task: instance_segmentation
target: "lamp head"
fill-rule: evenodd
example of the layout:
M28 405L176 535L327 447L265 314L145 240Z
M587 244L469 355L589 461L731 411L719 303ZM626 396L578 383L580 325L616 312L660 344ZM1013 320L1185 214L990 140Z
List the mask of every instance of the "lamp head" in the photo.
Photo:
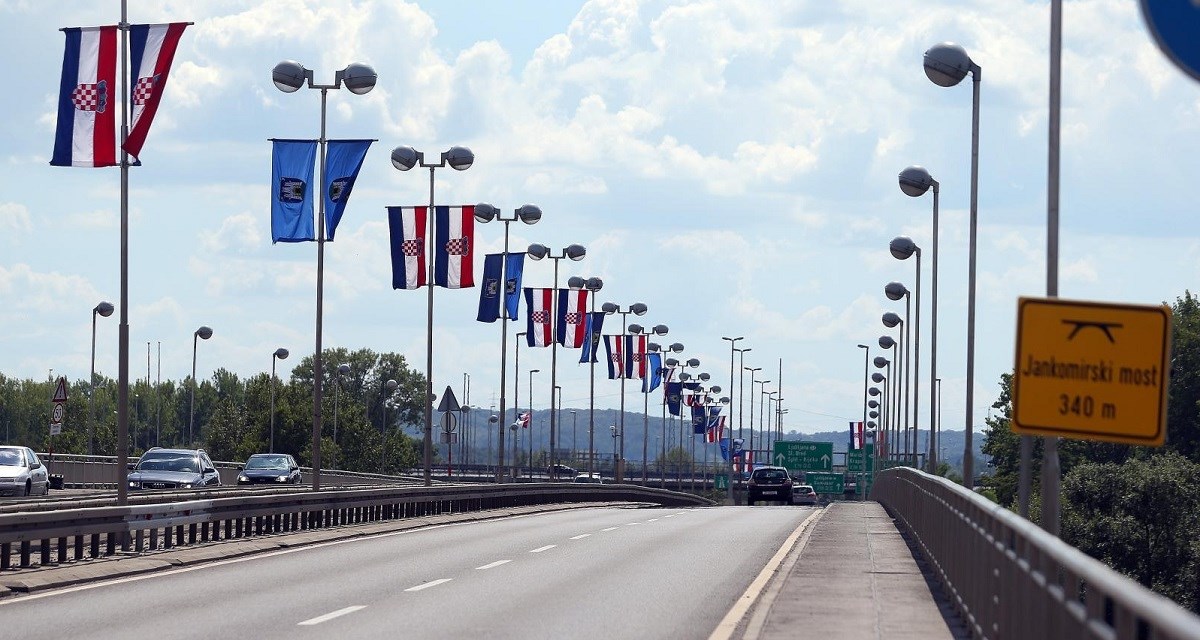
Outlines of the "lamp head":
M882 383L886 379L884 375L878 372L876 372L871 375L871 380L876 383Z
M627 331L631 334L638 335L643 333L644 329L640 324L629 324Z
M394 167L401 171L406 171L417 165L423 155L410 146L398 146L391 151L391 161Z
M868 414L870 418L874 419L879 417L879 412L875 410L871 410Z
M649 342L646 347L648 352L656 353L661 351L662 349L661 345L653 342Z
M934 187L938 184L924 167L913 165L902 170L899 175L898 179L901 190L907 195L914 197L918 197L924 194L930 187Z
M901 283L897 282L891 282L885 286L885 295L891 300L895 301L908 296L910 291Z
M670 367L677 367L679 364L679 360L675 358L668 358L664 360L665 366Z
M619 307L614 303L610 302L602 303L601 309L604 313L609 315L619 312Z
M912 239L906 236L898 236L889 243L889 250L896 259L902 260L906 259L915 253L920 256L920 249Z
M531 369L530 372L531 374L540 372L540 369Z
M866 425L868 429L875 429L877 426L876 422L872 421L868 421Z
M897 343L891 336L884 335L879 337L878 342L879 346L884 349L891 349L895 347Z
M497 417L499 416L493 414L493 415L489 416L488 421L489 423L494 425L494 424L498 423L499 418Z
M209 339L213 335L213 331L210 327L206 326L201 326L193 333L201 339L205 340Z
M871 396L876 396L880 395L880 390L876 387L872 387L868 389L868 394Z
M943 87L955 86L971 71L974 64L964 48L952 42L943 42L932 47L924 53L924 69L928 78L936 84Z
M878 408L879 406L879 402L873 399L868 402L868 407L874 409Z
M726 405L730 404L731 400L729 396L722 396L719 400L720 404ZM720 388L714 387L714 392L720 392Z
M371 66L361 63L351 63L341 72L342 80L348 90L357 95L362 95L368 93L376 85L377 75L375 71Z
M524 223L528 225L536 224L542 218L542 210L537 205L529 204L524 204L516 210L517 217Z
M882 317L882 321L885 326L889 328L893 328L903 323L898 314L891 312L885 312Z
M650 330L656 335L666 335L670 329L666 325L660 324L655 326Z
M707 382L711 378L710 374L706 372L702 372L697 376L699 380Z
M869 351L869 345L859 344L858 343L858 348L868 349Z
M346 363L343 363L338 366L337 371L339 375L343 375L349 373L351 369L350 365Z
M873 359L873 364L878 368L883 368L887 367L890 363L887 359L881 356L878 356Z
M573 276L568 278L567 285L569 289L577 290L582 289L586 286L586 281L584 278L577 276Z
M459 146L453 146L442 154L442 160L455 170L462 171L471 167L474 160L474 155L468 148Z
M114 306L111 302L103 301L95 306L93 312L107 318L112 315L114 311Z
M692 358L686 361L686 366L693 368L700 366L700 360L697 358Z
M648 308L646 304L638 302L630 306L630 311L636 315L636 316L640 316L644 315L648 312Z
M566 257L573 261L581 261L586 255L586 248L578 244L570 244L565 250Z
M311 72L298 62L286 59L275 66L272 73L272 81L281 92L292 93L304 86L306 80L311 77Z
M533 243L527 248L527 253L533 261L540 260L549 255L549 248L539 243Z
M475 220L481 223L487 223L496 218L500 213L498 209L489 203L478 203L473 207Z
M585 286L589 291L595 292L600 290L603 288L604 284L602 279L598 277L592 277L588 278Z
M290 352L285 348L279 348L273 353L273 357L281 360L289 358Z
M679 379L681 382L685 382L689 381L692 377L690 373L686 372L679 373Z
M398 388L399 384L395 379L389 379L385 384L385 389L389 392L394 392ZM492 422L496 422L496 417L492 415Z
M671 344L668 348L669 352L678 353L683 351L685 347L682 343L677 342Z

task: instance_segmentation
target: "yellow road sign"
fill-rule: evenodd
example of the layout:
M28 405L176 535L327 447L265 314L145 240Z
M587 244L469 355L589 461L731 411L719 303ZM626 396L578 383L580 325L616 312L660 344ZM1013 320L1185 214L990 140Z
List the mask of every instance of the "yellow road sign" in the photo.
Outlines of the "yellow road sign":
M1161 446L1166 438L1166 404L1172 315L1168 306L1114 304L1046 298L1019 298L1015 375L1013 381L1013 431L1025 435L1036 435L1112 441L1138 445Z

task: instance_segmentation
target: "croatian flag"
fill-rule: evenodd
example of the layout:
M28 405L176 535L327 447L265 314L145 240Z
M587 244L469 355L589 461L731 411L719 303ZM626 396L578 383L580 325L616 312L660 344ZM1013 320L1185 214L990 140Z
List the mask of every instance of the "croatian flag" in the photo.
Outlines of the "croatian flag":
M425 234L427 215L427 207L388 207L392 272L392 285L394 289L416 289L426 285Z
M552 343L552 295L554 290L550 288L528 288L524 288L527 310L527 324L526 339L529 347L546 347Z
M646 351L648 338L644 335L631 335L626 337L628 341L628 350L630 355L627 361L628 372L627 375L630 379L645 379L647 376L647 362Z
M725 417L721 416L715 420L711 420L706 432L706 443L713 443L720 442L723 438L723 433L725 425Z
M474 206L435 206L434 281L437 286L453 289L474 287L473 278L471 250L473 246Z
M116 96L117 25L110 26L63 29L66 39L60 85L55 142L50 164L54 166L97 167L116 166Z
M571 289L562 289L558 291L557 324L557 340L560 345L569 348L580 348L585 344L587 336L587 301L588 291L584 289L575 290Z
M164 92L171 65L180 39L188 23L130 25L129 33L131 85L132 124L122 148L136 159L139 155Z
M851 450L859 450L863 449L864 443L863 422L859 421L860 422L849 422L851 434L850 446Z
M608 379L617 379L626 377L627 369L627 344L626 340L627 336L619 335L603 335L607 355L608 367Z
M519 420L521 427L526 428L530 428L531 416L530 412L524 412L519 416Z

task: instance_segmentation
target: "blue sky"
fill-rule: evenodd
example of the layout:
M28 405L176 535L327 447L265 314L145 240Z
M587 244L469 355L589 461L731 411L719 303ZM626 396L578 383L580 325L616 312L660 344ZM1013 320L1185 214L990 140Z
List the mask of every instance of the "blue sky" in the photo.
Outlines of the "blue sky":
M921 53L940 41L959 42L982 68L977 351L974 424L981 424L1013 359L1017 296L1044 294L1049 3L976 0L801 2L352 2L348 0L201 3L129 1L131 22L192 21L177 55L168 91L131 181L130 280L131 376L144 376L145 343L162 344L162 377L180 380L191 371L191 332L204 323L215 335L199 348L198 375L222 366L247 377L268 370L275 347L310 354L314 340L315 246L269 243L270 137L316 137L319 123L318 92L279 93L270 82L270 69L285 57L301 61L323 82L351 61L374 65L380 84L366 96L334 91L329 97L329 137L376 138L336 238L326 251L325 345L399 352L424 369L425 295L390 289L385 207L426 202L426 175L394 171L387 153L403 143L433 154L456 144L472 147L478 160L469 171L437 173L439 204L489 202L508 210L530 201L545 210L541 224L512 227L512 246L584 244L588 258L562 267L562 275L603 276L602 301L649 304L645 324L660 324L725 387L730 372L728 336L744 336L746 366L761 366L776 382L781 359L788 428L809 432L840 428L861 413L862 343L876 344L884 311L904 311L882 295L892 279L914 286L913 264L892 259L886 245L895 235L910 235L924 248L921 424L927 424L931 200L902 195L895 175L909 164L925 165L942 184L938 360L945 429L963 428L971 88L934 86L921 71ZM1066 3L1064 47L1060 291L1062 297L1152 304L1173 300L1196 282L1200 232L1194 194L1200 144L1200 86L1171 65L1152 43L1134 1L1090 0ZM25 378L88 376L91 307L119 296L119 173L112 169L50 168L63 27L116 23L120 3L0 1L0 52L12 63L0 108L0 372ZM434 387L472 379L472 404L489 406L499 394L499 327L473 322L478 291L437 291ZM587 369L560 353L558 376L567 408L588 405ZM116 376L116 317L98 323L98 370ZM476 255L500 249L502 228L494 223L478 230ZM550 286L551 264L531 263L526 284ZM597 382L597 405L618 406L616 382ZM550 355L522 349L522 368L549 369ZM534 404L549 403L549 377L543 373Z

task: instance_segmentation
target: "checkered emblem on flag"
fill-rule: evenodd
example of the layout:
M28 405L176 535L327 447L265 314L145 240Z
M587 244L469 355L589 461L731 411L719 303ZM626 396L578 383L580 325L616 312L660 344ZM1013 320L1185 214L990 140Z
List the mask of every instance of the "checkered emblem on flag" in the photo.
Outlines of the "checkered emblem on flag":
M417 256L421 255L423 246L424 245L423 238L417 238L413 239L407 239L402 241L402 248L404 256Z
M539 310L531 313L530 317L532 322L540 324L544 324L549 322L550 316L550 312L543 310Z
M104 113L107 107L108 97L107 81L101 81L94 84L81 84L76 86L71 95L71 100L77 110L84 111L94 111L100 113Z
M464 238L454 238L446 242L446 251L449 255L456 256L464 256L468 253L470 244L468 238L462 237Z
M645 354L639 352L635 352L632 354L632 358L634 362L641 362L643 359Z
M134 86L132 94L133 103L136 105L143 105L153 96L154 88L160 77L160 73L152 76L140 78Z
M566 313L565 316L565 321L570 324L579 324L582 316L578 313Z

